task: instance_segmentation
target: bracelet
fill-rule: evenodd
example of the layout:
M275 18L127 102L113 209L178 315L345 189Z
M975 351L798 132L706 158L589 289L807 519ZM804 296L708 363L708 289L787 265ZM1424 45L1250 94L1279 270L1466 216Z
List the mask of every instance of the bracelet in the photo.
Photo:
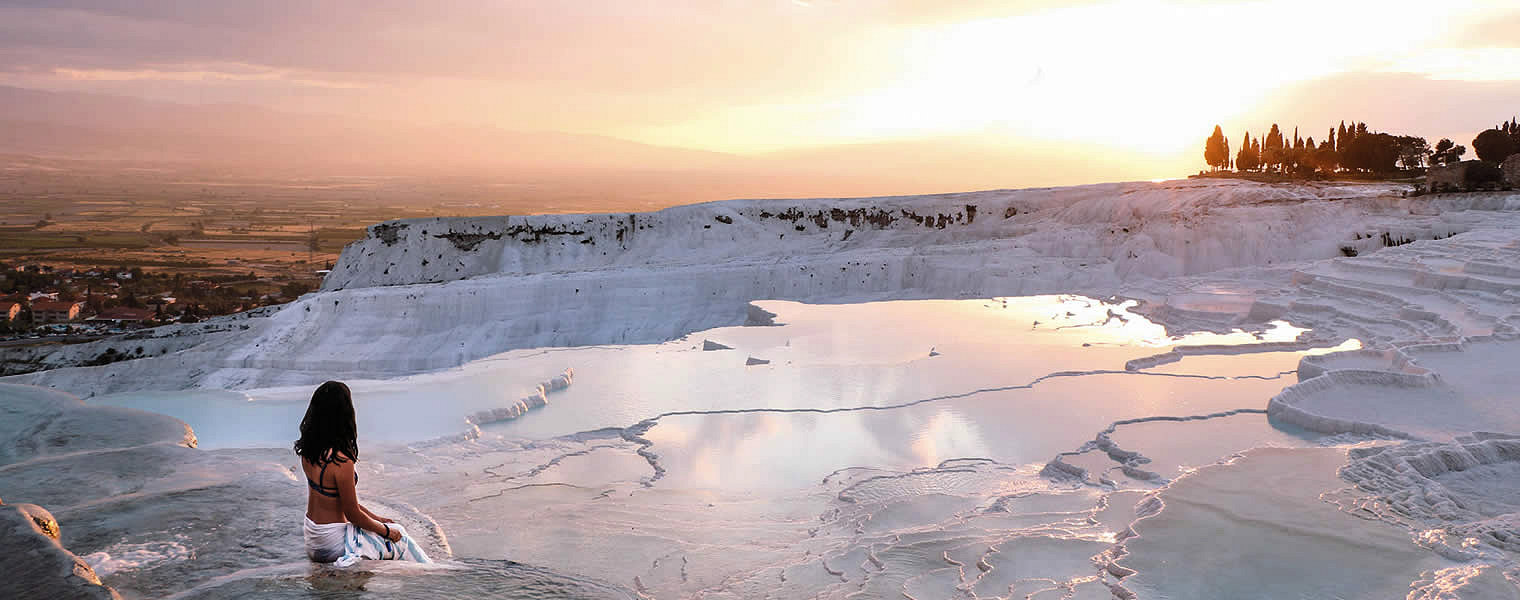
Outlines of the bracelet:
M385 535L384 537L388 540L389 540L391 532L390 528L389 528L388 524L383 524L385 527Z

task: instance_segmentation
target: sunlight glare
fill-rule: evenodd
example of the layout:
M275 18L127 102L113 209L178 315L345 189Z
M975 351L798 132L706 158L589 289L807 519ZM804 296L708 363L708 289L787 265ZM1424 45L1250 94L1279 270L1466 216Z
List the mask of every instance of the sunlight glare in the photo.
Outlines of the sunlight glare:
M846 127L858 136L885 136L1000 129L1019 137L1096 143L1160 155L1193 149L1201 130L1253 108L1264 95L1284 85L1331 75L1404 51L1446 32L1438 26L1416 31L1396 27L1404 10L1439 11L1441 7L1402 1L1380 3L1371 11L1366 2L1327 3L1298 0L1221 5L1163 0L1122 0L1008 18L997 18L924 28L914 33L901 49L902 71L899 79L854 99ZM1308 26L1299 16L1313 12L1320 23L1357 23L1356 28Z

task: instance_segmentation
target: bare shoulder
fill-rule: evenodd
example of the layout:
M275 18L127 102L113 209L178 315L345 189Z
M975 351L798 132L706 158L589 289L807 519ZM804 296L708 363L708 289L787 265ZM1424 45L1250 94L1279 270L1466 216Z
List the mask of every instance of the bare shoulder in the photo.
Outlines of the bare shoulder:
M340 452L334 452L331 456L328 465L329 470L335 470L339 472L353 472L355 460Z
M353 471L355 461L343 453L333 452L317 463L302 457L298 458L301 468L311 474L319 472L344 473Z

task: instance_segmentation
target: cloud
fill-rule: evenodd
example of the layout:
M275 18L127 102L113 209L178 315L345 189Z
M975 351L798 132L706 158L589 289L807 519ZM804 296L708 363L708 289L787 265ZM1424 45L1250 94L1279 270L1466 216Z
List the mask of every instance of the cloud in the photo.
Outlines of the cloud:
M1520 48L1502 47L1482 47L1478 48L1445 48L1428 50L1405 58L1382 68L1385 72L1418 74L1430 79L1476 81L1520 81Z
M819 66L855 66L873 49L870 38L904 26L1021 14L1072 3L1050 0L1014 2L987 0L936 1L914 0L758 0L746 2L712 2L708 0L628 0L604 1L452 0L445 4L390 0L352 0L240 2L201 0L0 0L0 50L11 69L130 69L182 63L237 63L355 77L424 77L534 81L595 82L614 90L715 86L753 90L769 80L784 79L795 90L798 84L819 84L842 71Z
M1003 18L1035 14L1052 9L1070 8L1101 3L1100 0L961 0L955 1L933 0L882 0L877 2L857 3L870 5L872 13L883 19L891 22L911 24L942 24L984 19Z
M669 71L689 75L693 66L712 70L722 61L744 64L749 47L764 51L785 42L798 54L828 55L834 45L818 28L835 25L832 15L808 11L748 8L747 4L711 6L692 2L494 2L455 0L445 6L385 0L253 3L221 2L119 2L68 0L60 3L8 2L0 5L0 38L7 49L27 49L48 67L87 68L124 68L151 64L232 62L280 68L353 74L504 79L555 79L573 75L635 80Z
M1453 46L1467 48L1509 48L1520 45L1520 16L1520 11L1511 11L1500 16L1483 20L1464 31L1453 40Z
M266 0L0 0L0 83L34 88L97 91L186 102L245 102L302 112L334 112L408 121L447 121L641 136L646 141L731 149L825 143L1029 121L1071 135L1071 113L1082 113L1092 134L1107 136L1106 117L1125 127L1175 130L1196 121L1223 118L1265 93L1305 78L1348 72L1408 72L1431 78L1514 79L1512 53L1460 49L1505 48L1520 17L1499 0L1467 0L1459 3L1287 0L1272 3L1189 0L738 0L451 0L443 4L395 0ZM1319 104L1344 105L1348 99L1319 99ZM1431 51L1432 44L1461 50Z
M659 122L737 102L796 101L842 93L890 76L891 64L877 61L894 34L859 18L863 9L830 3L807 9L783 0L714 3L703 0L623 0L612 2L553 2L454 0L444 5L386 0L346 0L257 2L60 0L56 2L0 0L0 75L0 82L51 89L91 89L186 102L237 97L250 82L261 86L250 101L269 102L286 109L349 110L344 104L363 104L362 110L392 109L391 118L425 118L581 129L616 122ZM311 96L299 89L315 86L369 89L369 94ZM280 76L254 78L222 68L235 64ZM275 83L290 81L290 98L281 98Z
M1244 128L1259 134L1274 122L1288 128L1301 125L1303 134L1319 139L1342 120L1365 122L1375 130L1422 136L1434 141L1446 136L1461 144L1468 144L1478 132L1512 116L1515 109L1514 99L1520 96L1520 81L1483 81L1437 80L1410 73L1347 73L1289 86L1263 100L1262 104L1225 126L1232 136Z
M277 82L299 87L314 87L344 89L361 89L367 86L345 81L328 81L309 77L293 72L254 65L232 64L213 64L209 65L178 65L174 68L162 69L155 68L126 70L122 69L88 69L54 68L52 75L66 80L80 82L165 81L186 82Z

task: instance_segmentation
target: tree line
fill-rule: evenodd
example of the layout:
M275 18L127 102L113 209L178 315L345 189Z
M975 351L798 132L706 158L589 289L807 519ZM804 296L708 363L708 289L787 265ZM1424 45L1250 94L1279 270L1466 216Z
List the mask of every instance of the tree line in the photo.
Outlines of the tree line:
M1338 127L1329 129L1325 137L1317 143L1312 136L1301 138L1296 127L1290 139L1274 122L1266 135L1253 138L1248 130L1241 137L1242 143L1232 156L1229 142L1218 125L1206 142L1204 156L1206 163L1217 171L1231 169L1243 172L1263 172L1305 176L1320 173L1347 172L1387 174L1399 169L1412 170L1460 162L1468 148L1443 137L1433 147L1422 137L1379 132L1368 128L1365 122L1343 122ZM1520 123L1513 119L1496 127L1479 133L1472 143L1479 160L1496 163L1520 151Z

